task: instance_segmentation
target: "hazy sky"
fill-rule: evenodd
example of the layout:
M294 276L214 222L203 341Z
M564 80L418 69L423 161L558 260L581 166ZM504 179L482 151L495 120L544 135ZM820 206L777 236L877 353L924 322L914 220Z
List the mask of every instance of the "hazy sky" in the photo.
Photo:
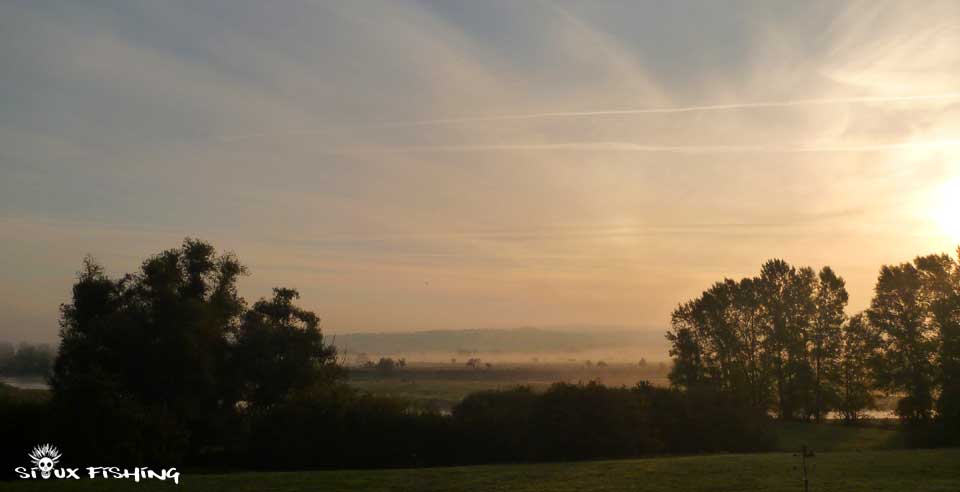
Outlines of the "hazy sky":
M83 254L92 253L115 275L134 270L145 256L176 245L188 234L237 253L253 272L240 286L248 301L267 294L272 286L296 287L330 332L592 324L665 329L671 309L723 277L754 275L765 258L779 257L797 265L832 266L848 280L852 311L866 307L879 266L925 253L955 251L960 231L960 2L827 2L299 1L4 1L0 13L0 339L53 341L57 333L57 305L67 300Z

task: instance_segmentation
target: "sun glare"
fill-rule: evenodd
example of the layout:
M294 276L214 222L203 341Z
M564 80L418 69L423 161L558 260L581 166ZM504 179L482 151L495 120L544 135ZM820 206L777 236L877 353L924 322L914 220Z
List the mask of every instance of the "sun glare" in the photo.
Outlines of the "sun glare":
M932 211L932 217L942 232L953 240L960 242L960 178L949 181L941 186L937 192Z

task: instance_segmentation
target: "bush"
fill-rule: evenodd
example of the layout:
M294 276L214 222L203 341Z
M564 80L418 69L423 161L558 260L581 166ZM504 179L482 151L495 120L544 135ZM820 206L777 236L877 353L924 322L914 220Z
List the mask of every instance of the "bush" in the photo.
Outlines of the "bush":
M360 394L341 386L331 389L324 389L298 397L272 408L259 410L250 415L250 430L249 439L244 455L244 464L252 468L277 468L282 469L403 467L454 463L451 419L436 414L412 412L403 400Z
M629 457L662 452L747 451L771 449L776 444L769 417L740 403L730 395L702 389L683 391L654 387L645 383L632 388L611 388L593 382L586 384L557 383L540 395L522 387L504 391L486 391L470 395L454 408L453 423L462 439L461 460L470 462L569 460Z
M46 399L28 398L23 398L17 395L17 391L0 384L0 389L5 390L0 393L0 435L3 441L0 447L0 463L5 464L0 472L0 479L15 479L13 468L17 466L25 466L29 464L27 454L33 447L46 442L54 442L57 424Z

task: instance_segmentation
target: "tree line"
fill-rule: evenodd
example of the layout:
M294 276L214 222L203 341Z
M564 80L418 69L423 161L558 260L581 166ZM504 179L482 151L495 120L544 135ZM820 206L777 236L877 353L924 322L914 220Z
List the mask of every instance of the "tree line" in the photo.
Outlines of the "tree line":
M74 463L150 464L266 468L385 467L635 456L645 453L767 449L772 443L766 419L727 394L708 389L689 391L640 385L634 388L608 388L599 384L557 385L537 394L526 388L472 394L448 414L426 410L413 402L359 392L344 384L345 369L320 331L320 317L296 305L298 294L294 289L276 288L272 296L249 304L237 293L237 280L248 272L233 254L218 254L210 244L189 238L180 246L147 258L137 271L114 279L90 257L84 260L68 302L61 306L61 342L50 379L51 397L22 400L0 399L0 432L5 438L2 460L13 462L35 442L55 442Z
M902 396L897 412L909 423L941 425L957 434L958 264L946 256L933 256L882 269L874 300L866 314L845 317L847 298L843 280L831 270L798 269L776 260L765 264L758 278L721 282L675 311L669 337L673 345L672 388L656 388L644 383L631 387L557 383L543 393L521 388L470 394L448 414L426 410L406 400L360 393L344 384L346 371L320 330L320 317L296 305L297 290L277 287L271 296L249 304L237 293L237 280L248 272L233 254L218 254L210 244L188 238L181 246L147 258L136 272L113 278L94 260L85 258L68 302L61 306L61 342L50 378L50 398L14 399L0 394L0 460L13 462L37 442L56 442L65 454L64 466L94 463L186 465L253 469L415 466L626 457L665 452L747 451L773 448L770 413L786 419L817 419L834 409L856 419L878 388Z
M847 317L848 294L843 279L828 266L817 272L808 267L797 268L778 258L764 263L757 277L719 281L696 298L679 305L672 314L671 327L667 334L674 363L670 376L671 383L678 388L711 387L736 395L754 407L788 420L820 420L833 411L849 421L858 420L866 409L873 408L875 391L898 397L896 413L903 421L920 426L936 424L957 440L960 420L960 263L947 255L927 255L899 265L884 265L880 270L869 309Z
M45 377L49 375L52 367L56 352L49 344L32 344L23 342L16 346L9 342L0 342L0 375L21 377L25 376L38 377Z

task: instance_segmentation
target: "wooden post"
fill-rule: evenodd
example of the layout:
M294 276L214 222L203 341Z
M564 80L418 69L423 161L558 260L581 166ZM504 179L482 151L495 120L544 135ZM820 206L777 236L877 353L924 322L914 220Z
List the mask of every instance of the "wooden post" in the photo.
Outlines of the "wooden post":
M808 457L811 458L814 456L814 453L808 449L807 445L803 444L801 451L801 467L803 487L803 492L809 492L809 485L808 472L806 460Z
M808 481L806 465L807 448L806 445L802 445L801 460L802 475L803 489L804 492L808 492Z

